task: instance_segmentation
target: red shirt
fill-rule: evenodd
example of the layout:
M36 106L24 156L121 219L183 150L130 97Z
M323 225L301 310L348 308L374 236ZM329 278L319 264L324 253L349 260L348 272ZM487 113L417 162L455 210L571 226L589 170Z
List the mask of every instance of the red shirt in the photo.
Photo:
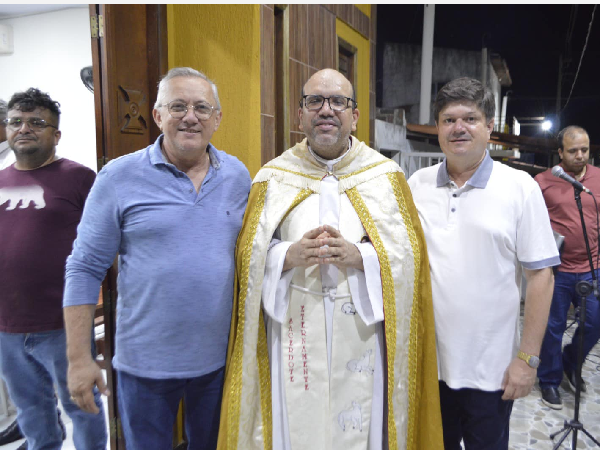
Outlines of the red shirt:
M95 178L95 173L88 168L67 159L60 159L36 170L20 171L11 166L0 172L0 331L10 333L28 333L54 330L63 328L62 302L66 258L70 254L85 201Z
M557 270L574 273L590 272L590 269L582 229L581 222L574 196L574 190L571 184L551 174L551 169L539 174L535 178L541 188L548 210L553 230L565 237L564 243L561 255L561 264ZM592 197L586 193L581 193L582 206L586 228L591 250L594 267L598 268L597 260L598 246L598 234L596 208ZM600 169L587 163L585 175L579 181L594 194L596 200L600 205ZM573 172L568 174L574 176Z

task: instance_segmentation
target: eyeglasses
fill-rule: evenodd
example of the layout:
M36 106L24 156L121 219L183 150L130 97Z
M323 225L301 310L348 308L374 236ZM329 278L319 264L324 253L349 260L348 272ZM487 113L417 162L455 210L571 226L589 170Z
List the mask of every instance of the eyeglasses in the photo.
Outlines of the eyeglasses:
M44 119L33 117L25 119L19 118L8 118L3 120L2 123L8 128L14 131L17 131L21 129L24 123L27 123L28 127L33 131L38 131L44 129L48 127L52 127L58 130L58 127L48 123Z
M176 100L164 105L160 106L166 106L171 117L176 119L180 119L184 117L187 113L189 107L193 108L195 116L200 120L205 120L209 119L217 108L214 107L208 103L202 102L192 105L188 105L180 101Z
M357 106L357 102L351 98L343 96L336 96L324 97L320 95L304 95L300 101L300 108L303 102L308 110L314 111L319 110L324 106L324 102L327 101L330 109L340 112L345 110L351 106L354 110Z

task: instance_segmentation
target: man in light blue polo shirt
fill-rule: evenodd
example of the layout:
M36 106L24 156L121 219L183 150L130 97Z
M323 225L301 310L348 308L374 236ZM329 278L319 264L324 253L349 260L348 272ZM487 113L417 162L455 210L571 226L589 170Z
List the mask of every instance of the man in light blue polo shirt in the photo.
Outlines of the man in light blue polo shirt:
M513 400L528 395L535 381L540 349L547 321L553 290L552 266L560 263L543 197L538 185L528 174L493 161L486 149L494 124L494 95L476 79L460 78L445 85L437 95L434 110L440 146L446 157L443 163L417 171L408 181L424 230L429 254L436 335L444 445L446 450L459 450L462 438L466 450L508 450L509 423ZM519 337L520 285L522 270L527 280L523 333Z
M216 447L223 379L232 306L234 278L234 249L241 226L251 182L248 171L238 159L218 150L209 142L222 117L216 85L203 74L191 68L174 68L161 80L153 113L155 121L163 133L153 145L110 162L100 172L88 198L72 253L67 262L64 306L69 362L69 388L75 402L85 411L95 412L91 388L96 384L103 393L108 394L100 371L90 356L90 327L101 282L117 254L119 263L116 344L113 366L118 372L118 405L127 446L132 449L171 448L172 428L181 398L185 398L186 432L190 449L212 449Z

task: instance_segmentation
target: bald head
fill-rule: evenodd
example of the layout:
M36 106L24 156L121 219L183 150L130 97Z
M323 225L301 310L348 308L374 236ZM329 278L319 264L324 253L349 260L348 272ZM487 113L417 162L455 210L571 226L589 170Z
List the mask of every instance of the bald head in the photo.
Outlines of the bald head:
M354 89L352 83L343 75L339 72L333 69L324 69L317 72L310 77L304 85L302 89L302 97L304 96L306 91L306 87L311 83L322 84L328 81L332 81L333 83L338 84L340 88L344 88L344 91L350 92L347 96L351 98L356 101Z
M559 149L565 149L565 137L571 139L572 139L578 135L588 136L587 131L583 128L579 126L575 125L570 125L560 130L557 136L558 146Z
M304 132L311 148L317 155L329 160L335 159L343 155L349 149L351 132L356 130L359 113L353 98L354 94L352 84L340 73L331 69L324 69L314 74L306 83L303 88L303 99L300 103L300 107L298 112L300 121L300 130Z

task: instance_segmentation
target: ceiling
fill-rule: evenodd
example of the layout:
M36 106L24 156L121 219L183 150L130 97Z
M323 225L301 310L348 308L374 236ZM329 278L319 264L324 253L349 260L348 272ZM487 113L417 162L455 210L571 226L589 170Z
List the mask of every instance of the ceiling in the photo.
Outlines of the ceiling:
M70 8L75 8L88 7L87 4L0 4L0 20L5 19L24 16L39 14Z

